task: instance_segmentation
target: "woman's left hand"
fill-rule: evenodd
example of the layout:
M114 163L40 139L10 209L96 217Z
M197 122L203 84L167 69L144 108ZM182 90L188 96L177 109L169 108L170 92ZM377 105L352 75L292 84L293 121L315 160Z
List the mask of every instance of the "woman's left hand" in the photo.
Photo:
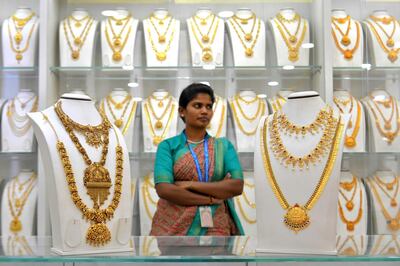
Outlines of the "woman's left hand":
M191 186L193 181L176 181L174 184L185 189L189 190Z

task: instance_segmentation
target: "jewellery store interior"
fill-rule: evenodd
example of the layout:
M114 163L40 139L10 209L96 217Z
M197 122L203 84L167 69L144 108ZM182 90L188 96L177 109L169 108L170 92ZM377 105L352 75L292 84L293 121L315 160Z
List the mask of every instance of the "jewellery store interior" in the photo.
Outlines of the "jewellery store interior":
M103 255L85 257L88 261L163 262L186 261L250 262L323 260L336 261L400 261L400 1L357 0L243 1L161 0L139 1L105 0L0 0L0 62L0 139L0 208L1 240L0 261L65 261L91 254ZM236 150L243 173L243 193L224 202L233 207L244 233L217 237L203 229L197 234L186 233L161 237L150 233L160 197L156 190L154 170L157 148L162 141L182 133L186 125L179 116L179 98L183 89L193 83L202 83L214 89L213 116L207 128L209 137L226 138ZM204 218L171 216L161 220L167 228L174 217L183 224ZM219 221L215 212L214 225Z

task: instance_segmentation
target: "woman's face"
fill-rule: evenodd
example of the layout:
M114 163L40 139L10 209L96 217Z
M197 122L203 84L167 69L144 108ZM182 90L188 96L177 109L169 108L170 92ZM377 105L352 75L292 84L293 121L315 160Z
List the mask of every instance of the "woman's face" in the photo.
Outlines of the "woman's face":
M179 108L180 117L184 117L186 126L189 126L197 128L206 128L210 122L213 115L213 105L211 99L209 95L205 93L200 93L188 103L187 108Z

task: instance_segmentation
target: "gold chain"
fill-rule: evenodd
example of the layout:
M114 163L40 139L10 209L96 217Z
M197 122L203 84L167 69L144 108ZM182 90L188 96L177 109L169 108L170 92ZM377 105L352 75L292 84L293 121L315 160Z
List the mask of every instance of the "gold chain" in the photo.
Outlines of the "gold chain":
M398 180L400 177L395 178L390 182L384 182L379 176L375 176L377 182L381 184L381 185L386 187L386 189L391 191L392 190L393 190L395 184L398 183Z
M175 30L175 26L176 20L171 17L171 19L170 21L167 29L169 29L169 24L170 26L172 19L174 22L173 29L172 29L169 41L168 42L164 49L162 51L158 50L153 40L152 33L151 35L150 26L148 29L148 34L150 42L152 49L155 53L156 57L158 61L165 61L167 57L167 54L170 48L170 46L174 38ZM165 35L163 35L164 37L164 41L160 42L160 38L161 38L157 29L150 18L150 21L156 31L159 36L159 41L160 43L164 43L165 41ZM164 33L167 34L167 31Z
M355 240L354 239L354 235L349 235L339 248L337 248L338 252L338 254L343 255L349 256L353 256L360 255L360 252L357 244ZM347 247L345 250L344 247L349 241L350 239L352 243L355 248L355 252L354 249L351 247ZM361 252L363 251L364 243L364 236L362 235L360 235L361 241ZM336 246L338 246L338 244L340 241L341 236L338 236L338 240Z
M24 136L29 130L31 127L31 123L29 120L29 116L28 118L27 113L32 112L36 112L38 107L38 99L37 97L30 111L27 112L22 116L18 114L15 108L15 99L11 101L8 107L7 114L7 119L10 127L12 131L15 136L20 137ZM17 125L17 123L25 123L21 126Z
M360 204L358 212L357 217L353 220L352 221L346 218L343 209L341 202L338 199L338 204L340 219L341 217L342 222L346 224L346 227L347 231L354 231L356 225L360 222L363 215L363 207L362 209L363 203L363 199L362 188L360 185L359 194L360 200ZM351 200L352 207L350 211L352 210L354 205L353 205L352 201L354 197L356 191L355 187L354 192L352 198L349 202L347 198L346 198L341 190L339 190L340 194L344 197L347 202L346 205L347 210L348 208L349 203Z
M15 14L11 17L14 22L17 26L22 28L35 16L35 12L31 12L27 17L23 18L18 18Z
M301 16L297 13L295 13L295 15L293 19L287 19L280 13L279 12L276 16L277 21L279 21L284 30L289 37L289 41L293 44L295 44L297 41L297 35L299 31L301 23ZM294 34L291 34L291 33L286 26L285 23L289 23L290 24L296 22L297 20L297 26Z
M77 18L72 15L70 15L69 18L75 22L75 27L77 27L78 28L82 26L82 22L91 17L88 15L85 16L80 19Z
M256 219L249 218L244 209L243 208L241 201L240 202L239 197L234 198L236 199L236 203L239 208L239 210L241 214L241 215L245 221L249 224L254 224L256 223Z
M344 181L339 182L340 187L347 191L348 191L352 190L355 185L357 184L357 180L355 176L353 174L352 181L348 182Z
M352 114L353 107L354 105L353 101L356 101L357 107L357 111L356 122L353 131L350 135L347 135L347 130L349 130L353 125L352 120L353 114L351 117L348 123L348 127L346 131L345 142L345 146L349 148L354 148L357 144L356 139L358 135L360 127L361 119L361 113L362 111L360 102L355 99L351 95L349 101L350 99L351 105L348 114ZM340 113L345 114L343 108L341 108L339 99L336 97L333 98L335 104L338 108L340 112Z
M146 214L147 214L149 219L152 220L154 215L149 206L149 202L153 205L157 205L158 200L154 200L151 195L149 188L150 186L153 190L154 189L154 185L152 184L150 180L150 176L149 175L144 178L144 181L142 185L142 193L143 201L145 208Z
M80 56L80 52L84 44L89 33L93 23L94 23L94 18L90 17L87 22L79 37L75 38L75 36L73 32L71 27L69 18L63 21L63 25L64 33L69 49L70 47L71 54L71 58L74 60L78 60ZM72 45L68 32L69 30L70 34L73 39L74 45L78 48L76 48Z
M225 116L226 108L223 101L218 99L220 98L217 95L216 99L217 99L215 103L215 107L214 114L217 107L217 103L220 102L222 107L220 119L219 117L218 122L219 120L217 131L215 135L215 138L219 138L221 134L223 125L225 120ZM209 126L211 127L211 123Z
M393 28L391 34L388 34L381 24L377 23L379 22L375 17L371 17L371 18L384 34L387 38L386 45L389 47L393 47L395 43L393 39L394 34L396 30L396 20L394 19L392 20L393 24Z
M396 188L393 194L394 195L390 195L383 185L380 183L383 182L377 175L376 177L375 175L374 180L376 183L376 184L386 196L390 199L390 203L391 207L397 207L397 200L396 200L399 190L399 181L397 176L396 178L395 176L394 181L396 185Z
M238 116L235 105L233 100L230 104L232 112L233 112L234 120L242 133L248 136L251 136L255 134L257 130L258 124L257 122L256 125L254 129L249 131L247 131L244 127L241 122L241 120ZM262 102L262 110L259 117L260 118L264 115L265 111L265 102ZM262 100L260 98L260 105Z
M234 14L233 18L236 20L240 21L241 24L248 24L248 21L256 18L255 14L253 11L252 13L249 17L245 18L242 18L240 17L235 14Z
M334 167L344 126L341 122L340 117L337 124L336 131L332 143L328 159L320 178L312 194L304 206L302 206L297 203L292 206L289 204L286 198L283 194L275 177L270 160L268 149L267 132L268 122L268 118L266 118L260 132L261 148L265 171L271 188L283 209L287 211L284 220L285 225L291 230L297 232L306 228L310 223L310 219L307 212L311 210L320 197L328 181Z
M356 180L355 182L354 189L350 198L350 199L345 195L343 191L339 188L339 194L345 199L346 203L346 208L350 211L352 211L354 207L353 201L357 190L357 187L358 183L355 177L352 177Z
M153 140L153 144L156 146L163 140L165 139L167 132L168 129L172 120L173 113L174 113L175 106L173 103L171 106L171 110L168 117L168 120L161 135L156 135L155 128L154 130L153 125L151 121L149 110L148 103L144 103L145 115L147 123L149 126L150 130Z
M14 40L17 46L19 46L21 43L23 39L23 35L22 32L27 23L35 16L35 13L34 12L30 12L32 13L25 18L19 18L15 16L15 14L11 17L12 21L13 22L15 31ZM11 21L8 22L11 23ZM35 22L32 23L35 24Z
M395 106L394 102L395 100L391 95L389 103L389 108L392 107L391 113L389 118L387 120L385 117L381 109L380 109L373 96L370 94L369 96L376 110L378 110L378 112L380 115L380 116L384 122L384 128L388 130L391 129L391 124L395 111Z
M254 24L258 21L257 31L254 41L253 38L250 39L253 40L249 47L245 42L246 38L246 35L242 37L239 32L235 24L237 21L233 19L229 19L229 22L233 28L236 34L242 45L245 50L244 52L245 52L246 57L252 57L254 53L254 51L253 50L257 42L259 36L261 25L261 21L255 17L254 18ZM250 32L251 36L253 35L254 27L253 30ZM234 20L235 22L235 23L233 22ZM249 37L249 36L247 37L248 39ZM242 39L244 38L245 40Z
M121 43L121 36L127 26L132 20L130 19L129 18L123 26L119 34L116 34L113 28L111 21L111 19L107 19L108 25L107 23L105 27L105 33L107 42L109 46L113 53L112 57L113 61L114 61L118 62L122 60L122 52L126 45L129 39L132 28L132 22L128 29L127 33L124 40ZM111 31L113 36L113 41L111 40L108 29L109 27Z
M194 36L199 46L202 51L202 61L205 62L209 62L213 60L213 56L211 46L214 42L218 29L219 23L219 19L217 19L217 22L212 36L210 40L209 34L211 30L215 20L216 16L214 14L213 20L208 31L207 35L203 35L201 31L194 18L192 18L191 23L191 28ZM202 34L201 41L195 30L194 25L196 25L201 36ZM203 44L205 43L209 44L206 46Z
M161 116L159 116L157 115L151 102L151 98L149 98L147 102L153 117L156 119L156 124L155 122L154 127L157 129L161 129L163 128L163 124L162 121L166 114L167 114L167 110L171 107L173 100L172 96L169 96L169 99L167 104L164 110L161 111Z
M15 54L15 58L19 64L20 62L23 58L23 53L24 53L28 50L30 43L31 38L36 27L36 21L33 22L30 31L29 31L27 40L25 44L25 47L21 49L19 46L22 40L22 33L17 31L13 39L10 26L11 21L9 21L8 24L8 32L10 47ZM16 43L16 45L14 45L14 40ZM21 36L17 37L19 34Z
M375 27L371 22L367 20L366 22L370 27L374 35L384 52L387 53L388 56L387 57L392 63L396 61L398 58L398 54L400 50L400 48L396 48L395 50L392 46L390 49L386 47L387 44L385 45L381 37L378 33Z
M346 60L350 60L352 59L354 54L358 48L359 47L360 39L360 32L361 32L359 24L356 22L354 22L356 26L356 42L353 48L351 49L343 49L339 43L338 39L334 30L332 29L331 28L331 33L333 37L335 44L338 49L343 55ZM351 20L349 20L349 25L345 35L343 34L338 25L337 25L332 21L333 24L338 31L342 34L342 38L340 42L342 45L347 46L351 43L351 41L348 35L350 28L350 24Z
M168 17L170 18L169 20L165 30L163 33L160 33L159 29L156 26L153 21L153 20L155 16L151 15L153 16L150 16L149 20L151 24L156 32L158 36L158 42L160 43L164 43L166 40L166 36L168 32L171 25L172 25L172 21L174 21L174 26L175 24L175 19L171 16Z
M240 112L244 119L250 122L254 121L255 119L259 118L260 111L262 110L263 106L263 102L259 97L255 96L254 100L248 101L249 102L253 103L258 100L257 110L255 114L251 117L246 114L242 108L242 107L239 102L239 100L244 99L239 95L235 95L232 105L235 102Z
M16 234L12 236L8 236L7 243L7 255L16 256L36 255L28 243L25 237L26 236ZM16 250L16 249L17 244L18 245L23 248L18 248L18 250Z
M118 128L122 128L120 127L124 126L124 117L127 111L130 104L130 101L132 97L132 96L128 94L127 96L123 101L124 102L125 102L125 106L119 118L117 118L112 107L110 103L114 100L112 98L109 94L103 102L102 106L103 110L105 110L104 106L104 102L106 102L109 110L113 118L114 122L114 123ZM131 111L136 110L136 106L137 102L135 101L132 106ZM125 101L126 98L128 98L129 100L127 101Z

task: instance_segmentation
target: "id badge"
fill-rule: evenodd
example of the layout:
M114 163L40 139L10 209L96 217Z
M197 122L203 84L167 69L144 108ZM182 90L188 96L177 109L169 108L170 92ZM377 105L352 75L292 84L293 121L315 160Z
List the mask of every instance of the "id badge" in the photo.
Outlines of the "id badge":
M208 228L213 227L213 220L212 216L211 207L209 206L200 206L199 208L201 223L201 227L205 227Z

